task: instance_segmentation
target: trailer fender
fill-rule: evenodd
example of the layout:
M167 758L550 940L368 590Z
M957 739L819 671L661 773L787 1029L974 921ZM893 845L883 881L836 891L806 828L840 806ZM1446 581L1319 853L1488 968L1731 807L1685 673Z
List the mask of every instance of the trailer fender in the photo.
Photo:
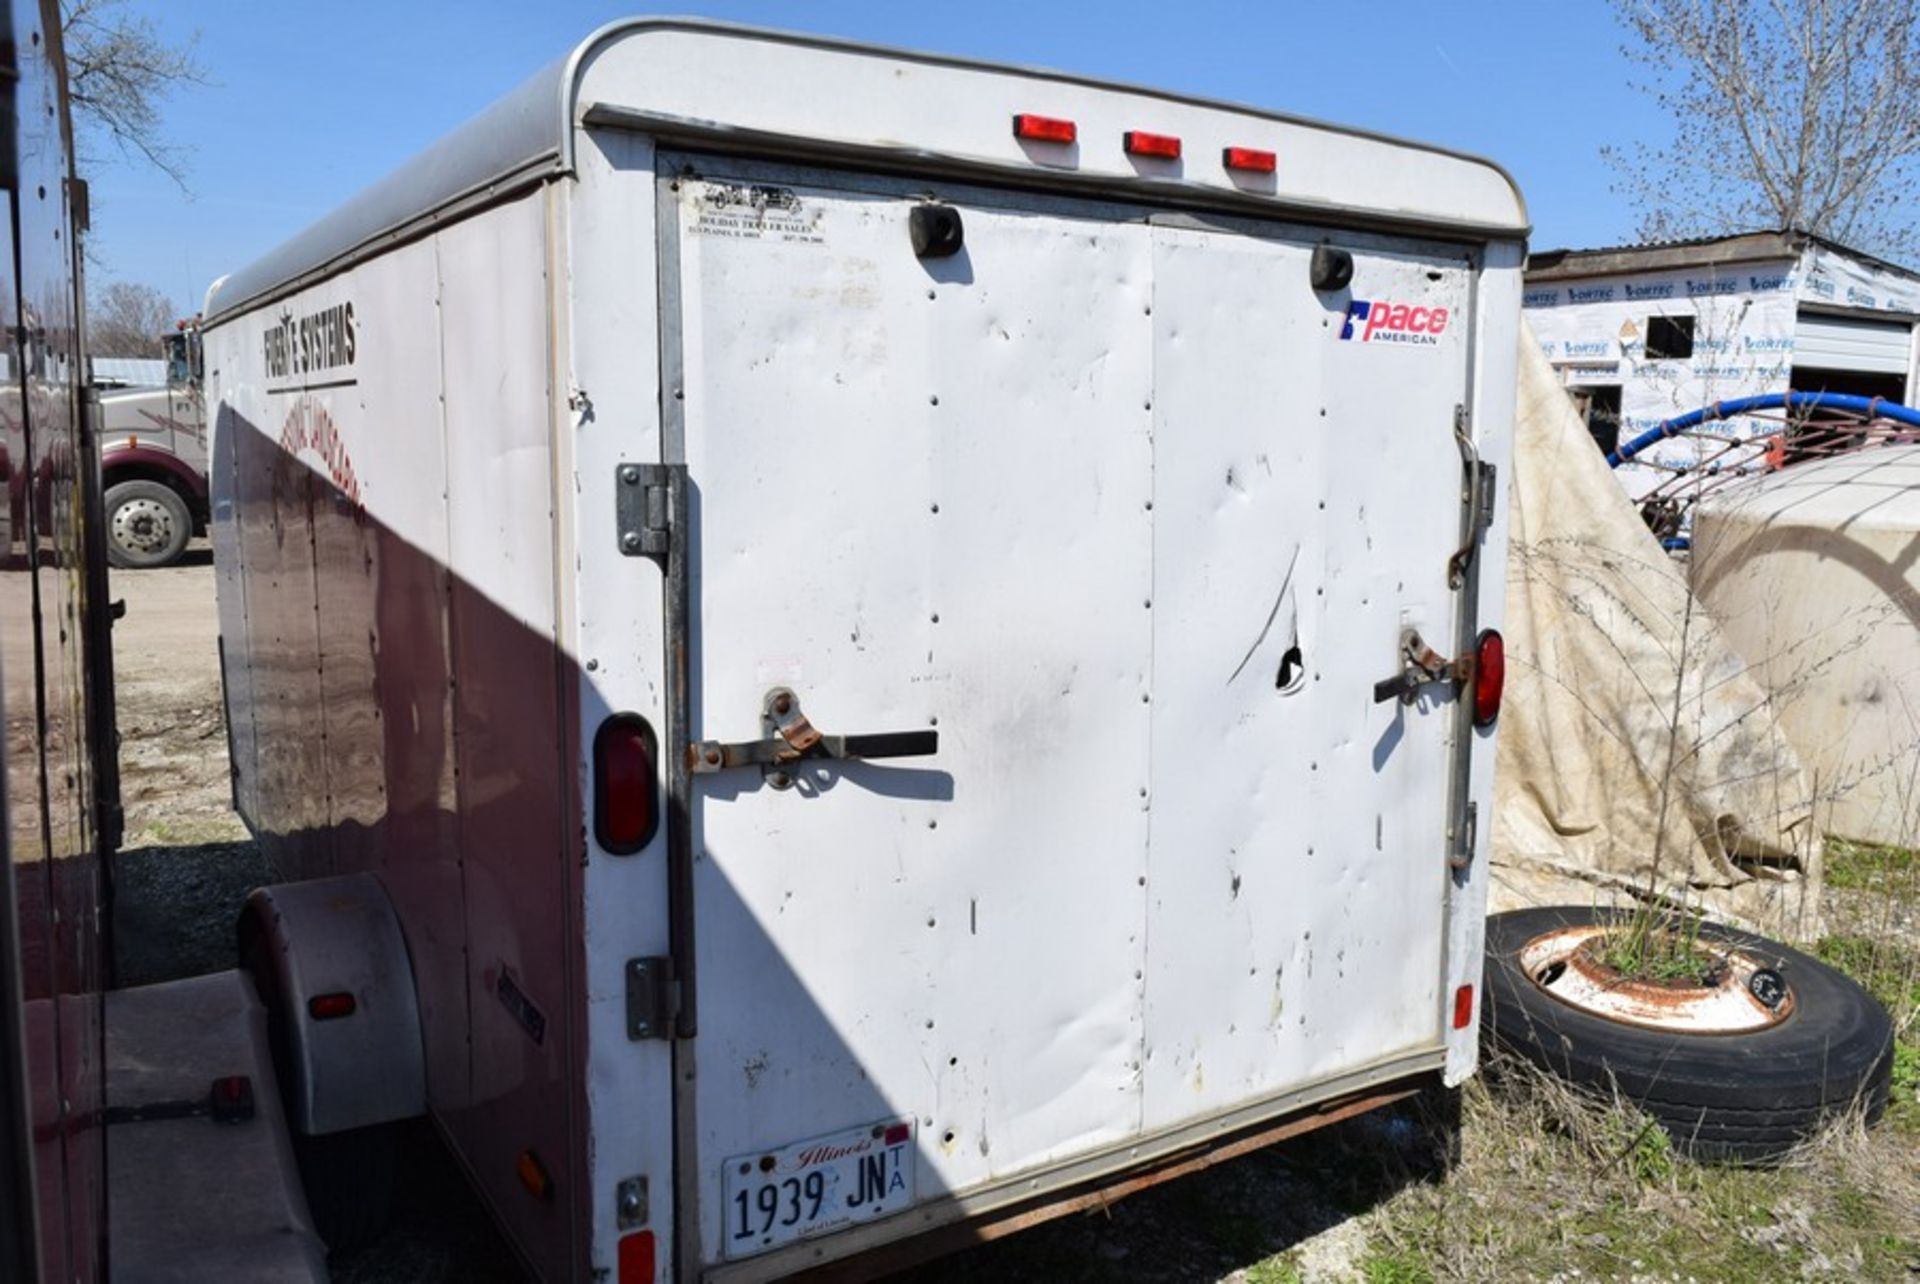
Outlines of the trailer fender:
M308 1136L330 1134L421 1115L426 1108L424 1043L410 960L397 915L379 880L365 873L257 888L247 898L239 920L238 941L242 967L252 973L269 1014L276 1072L293 1129Z

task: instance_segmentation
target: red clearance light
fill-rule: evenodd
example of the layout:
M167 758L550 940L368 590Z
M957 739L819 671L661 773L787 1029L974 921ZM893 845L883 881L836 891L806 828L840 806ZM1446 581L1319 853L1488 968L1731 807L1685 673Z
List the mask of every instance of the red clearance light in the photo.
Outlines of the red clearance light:
M1123 138L1125 152L1129 154L1168 159L1179 159L1181 155L1181 140L1177 137L1154 134L1141 131L1127 131Z
M1462 985L1455 991L1452 1026L1456 1030L1466 1029L1472 1020L1474 1005L1473 985Z
M649 1229L621 1237L618 1246L618 1271L617 1284L653 1284L656 1274L656 1248L655 1233Z
M314 996L309 1000L308 1009L310 1017L315 1020L329 1020L350 1016L356 1009L356 1000L351 992L334 992Z
M1023 113L1013 116L1013 133L1021 140L1068 144L1077 142L1077 128L1074 121Z
M1499 717L1504 687L1504 644L1501 634L1495 630L1489 629L1480 633L1476 648L1473 690L1473 717L1475 727L1489 727Z
M1277 156L1275 152L1239 147L1229 147L1224 150L1223 160L1226 169L1254 173L1275 173L1277 166Z
M651 727L637 714L617 714L607 719L596 735L594 750L594 818L596 839L601 847L612 854L629 854L639 851L653 836L658 827L656 741Z

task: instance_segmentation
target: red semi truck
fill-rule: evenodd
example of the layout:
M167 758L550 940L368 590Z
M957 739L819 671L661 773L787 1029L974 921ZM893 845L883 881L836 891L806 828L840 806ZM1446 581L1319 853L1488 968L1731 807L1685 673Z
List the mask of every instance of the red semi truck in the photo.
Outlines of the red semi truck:
M196 321L185 320L162 340L166 353L166 382L160 386L108 389L99 394L100 451L105 493L105 536L107 557L114 567L126 569L158 568L178 562L193 535L205 530L208 514L207 451L200 340Z

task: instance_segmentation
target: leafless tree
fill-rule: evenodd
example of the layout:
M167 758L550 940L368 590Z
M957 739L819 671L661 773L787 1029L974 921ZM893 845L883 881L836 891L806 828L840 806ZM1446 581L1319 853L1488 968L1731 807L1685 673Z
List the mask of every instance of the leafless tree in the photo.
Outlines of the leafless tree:
M158 357L164 355L160 339L163 333L174 328L177 317L172 301L161 291L151 286L126 282L114 282L95 293L89 305L87 317L89 349L93 355L111 357Z
M1910 257L1920 250L1920 223L1910 211L1920 190L1920 0L1611 0L1629 38L1624 52L1648 73L1640 85L1673 120L1674 133L1664 147L1632 144L1602 150L1642 217L1641 233L1650 238L1714 235L1759 228L1798 228L1887 257Z
M170 92L179 85L208 83L194 48L197 37L180 46L166 43L151 18L128 11L128 0L61 0L62 26L74 117L84 144L89 134L98 142L109 143L123 155L142 157L184 188L188 150L166 137L164 103Z

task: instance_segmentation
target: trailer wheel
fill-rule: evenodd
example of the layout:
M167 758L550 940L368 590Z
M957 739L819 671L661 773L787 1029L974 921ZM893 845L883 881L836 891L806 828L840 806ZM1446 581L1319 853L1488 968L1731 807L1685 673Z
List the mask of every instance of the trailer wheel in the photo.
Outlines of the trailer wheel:
M330 1258L352 1254L374 1243L386 1228L392 1213L396 1156L395 1126L390 1123L319 1136L294 1135L295 1157L315 1228L328 1249Z
M107 552L110 565L124 569L143 569L163 567L177 561L184 552L193 530L193 518L183 497L163 483L146 480L127 480L114 485L105 492L105 517L108 534Z
M1680 1151L1703 1161L1764 1162L1780 1158L1830 1118L1858 1106L1871 1123L1886 1109L1890 1087L1894 1031L1886 1011L1855 982L1815 958L1764 938L1709 923L1699 928L1699 944L1714 960L1699 979L1658 985L1625 980L1582 953L1586 943L1627 926L1631 913L1577 906L1517 910L1488 919L1483 1038L1590 1092L1619 1095L1659 1121Z

